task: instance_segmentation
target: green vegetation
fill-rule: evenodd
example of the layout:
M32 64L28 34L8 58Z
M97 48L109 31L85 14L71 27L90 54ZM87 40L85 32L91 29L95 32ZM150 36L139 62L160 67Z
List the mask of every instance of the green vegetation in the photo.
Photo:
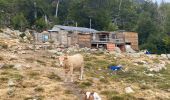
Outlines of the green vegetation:
M33 90L36 92L44 92L44 88L42 87L37 87Z
M4 71L0 73L0 82L6 82L10 79L13 79L17 81L20 81L25 77L18 72L18 71L11 69L5 69L7 70L2 70Z
M107 99L110 100L138 100L138 99L132 96L133 95L125 94L119 94L119 93L115 91L111 91L107 90L109 91L105 90L107 91L101 91L101 94L106 95ZM139 100L140 100L140 99L139 98Z
M58 81L61 81L61 79L58 75L54 73L50 73L47 77L50 79Z
M98 30L111 31L119 30L134 31L139 33L139 43L141 49L147 49L154 53L170 53L170 28L169 30L170 24L170 3L162 3L158 6L159 5L151 0L96 0L13 0L0 0L0 27L6 27L4 26L10 27L15 29L24 30L27 28L35 29L39 31L45 30L56 24L66 25L70 25L75 26L77 22L77 25L83 27L90 27L89 23L91 18L91 27ZM58 1L59 1L58 10L56 14L56 7ZM100 55L101 53L97 53Z
M40 74L40 72L32 71L30 71L27 73L30 78L37 78Z
M83 82L79 83L78 87L79 86L81 88L86 88L92 86L92 82L90 82L86 81L88 82Z

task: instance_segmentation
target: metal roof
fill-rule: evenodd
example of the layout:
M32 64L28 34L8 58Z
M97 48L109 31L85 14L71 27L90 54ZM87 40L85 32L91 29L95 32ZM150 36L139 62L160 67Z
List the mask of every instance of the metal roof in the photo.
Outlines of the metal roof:
M76 31L86 33L87 32L88 33L92 32L91 33L99 32L97 30L88 28L80 27L66 26L58 25L56 25L52 28L53 29L48 31L59 31L58 28L62 29L60 30L72 31Z

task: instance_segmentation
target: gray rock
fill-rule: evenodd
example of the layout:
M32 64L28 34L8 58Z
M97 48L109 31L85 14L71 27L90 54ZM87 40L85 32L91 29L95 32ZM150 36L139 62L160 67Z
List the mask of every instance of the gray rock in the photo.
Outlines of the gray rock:
M121 53L121 51L119 47L115 47L114 51L117 53Z
M167 54L167 58L170 59L170 54Z
M22 70L22 67L24 67L20 64L15 64L13 68L18 70Z
M168 91L169 92L170 92L170 88L166 90Z
M14 81L10 79L8 82L8 86L10 87L15 86L15 85Z
M2 63L0 63L0 68L3 68L4 66L4 64Z
M93 78L94 83L95 82L97 82L101 79L97 78Z
M125 93L134 93L133 89L130 87L126 87L125 89Z
M17 88L14 87L8 87L7 94L11 97L15 95L14 92L15 94L15 89Z
M161 56L160 54L161 58L165 59L169 59L168 58L166 54L161 54Z
M53 53L57 53L59 51L55 50L48 50L48 52Z
M131 53L130 56L135 58L139 58L140 56L140 54L138 53Z
M127 53L134 53L137 52L133 50L130 45L126 45L125 48Z

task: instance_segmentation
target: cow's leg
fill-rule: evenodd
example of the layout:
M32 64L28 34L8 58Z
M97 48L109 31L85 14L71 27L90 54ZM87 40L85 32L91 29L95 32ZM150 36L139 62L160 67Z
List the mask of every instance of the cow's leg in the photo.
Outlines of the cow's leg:
M71 82L73 82L73 66L71 64L70 71Z
M82 80L84 71L84 65L82 65L80 69L80 80Z
M65 71L65 78L64 82L67 82L68 78L68 71Z

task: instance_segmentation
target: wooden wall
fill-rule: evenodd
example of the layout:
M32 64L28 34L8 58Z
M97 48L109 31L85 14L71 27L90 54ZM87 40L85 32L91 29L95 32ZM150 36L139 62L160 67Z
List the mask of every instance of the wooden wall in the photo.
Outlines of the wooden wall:
M109 51L113 51L115 48L115 44L113 43L107 43L107 50Z
M78 34L78 43L80 47L86 47L91 48L91 38L92 38L90 34Z
M131 44L132 49L137 50L139 50L138 43L138 33L132 32L124 32L125 38L125 42L128 43L130 42Z

